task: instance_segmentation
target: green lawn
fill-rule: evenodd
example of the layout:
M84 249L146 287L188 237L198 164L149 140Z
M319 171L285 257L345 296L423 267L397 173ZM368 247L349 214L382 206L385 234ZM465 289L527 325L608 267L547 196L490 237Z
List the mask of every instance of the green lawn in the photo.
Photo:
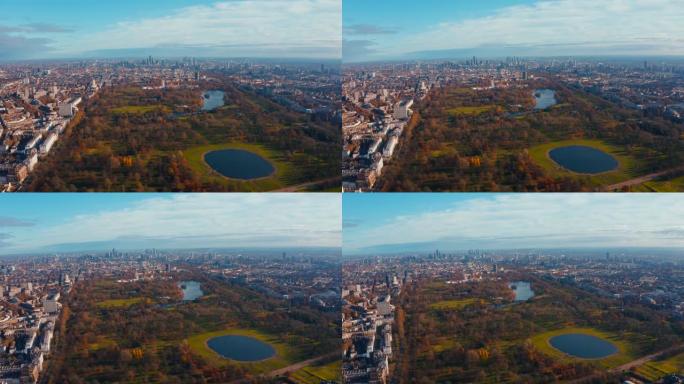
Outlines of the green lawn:
M460 310L468 306L479 302L480 300L473 298L468 298L464 299L445 300L433 303L430 306L431 309L443 311L455 311Z
M256 144L240 143L235 143L214 144L192 147L183 151L183 154L193 171L199 175L203 181L211 181L220 183L226 185L233 185L236 190L247 191L267 191L279 189L292 184L290 180L293 170L292 165L286 162L281 154L264 146ZM240 149L252 152L262 157L272 164L275 169L274 175L264 178L246 181L230 179L223 176L214 171L204 160L204 155L208 152L226 149Z
M123 114L136 115L140 115L156 111L161 109L163 113L170 113L170 109L168 107L161 105L154 105L136 106L131 105L127 106L114 108L110 111L115 115Z
M669 374L680 374L684 373L684 352L663 360L658 360L649 362L637 368L636 372L650 380L655 381Z
M652 181L644 183L641 191L648 192L679 192L684 191L684 176L680 176L669 180L656 181Z
M136 297L137 298L119 299L111 299L102 301L96 304L100 308L104 308L108 309L115 308L126 308L138 303L141 303L146 298Z
M318 384L322 381L334 381L341 382L341 361L338 361L320 366L308 366L294 372L288 377L299 384Z
M542 352L552 357L562 360L579 360L594 363L604 368L613 368L621 365L638 358L638 354L633 346L625 340L625 337L596 329L597 328L589 328L569 327L541 333L535 336L530 339L534 346ZM549 340L554 337L559 335L577 333L591 335L609 341L617 347L618 352L612 355L599 359L583 359L572 357L551 346Z
M587 178L593 186L604 186L617 183L637 177L640 175L639 169L641 165L639 161L617 146L606 143L605 141L592 139L573 139L546 143L530 148L529 153L532 159L546 171L551 177L574 176ZM564 168L553 161L549 156L549 152L556 148L575 145L592 147L607 153L613 156L618 162L618 167L616 170L594 175L584 175L575 173Z
M301 358L295 348L282 341L279 337L270 335L253 329L243 329L233 328L231 329L209 332L195 335L187 339L188 344L193 352L204 358L212 364L219 366L230 364L237 364L247 368L254 374L259 374L266 373L293 364ZM269 344L277 351L274 357L258 362L239 362L224 358L208 347L206 343L209 339L227 335L238 335L252 337Z
M463 106L451 108L446 109L446 113L452 116L477 116L484 113L488 112L492 110L497 107L494 105L486 105L482 106Z

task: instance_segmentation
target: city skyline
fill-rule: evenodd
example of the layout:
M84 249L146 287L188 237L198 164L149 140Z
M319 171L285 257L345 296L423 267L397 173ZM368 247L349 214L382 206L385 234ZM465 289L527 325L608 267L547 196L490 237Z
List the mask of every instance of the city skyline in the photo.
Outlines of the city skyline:
M523 56L534 57L569 56L681 56L684 52L684 40L677 38L684 30L679 21L683 12L680 4L672 0L615 0L599 6L588 0L502 0L483 2L445 2L430 0L417 6L406 0L368 3L360 0L349 0L344 3L343 54L345 62L358 62L391 60L459 58L476 56L485 57Z
M442 250L492 249L587 248L684 248L684 223L679 218L683 208L677 204L678 197L670 195L648 195L556 194L550 195L528 194L491 194L473 193L451 194L412 194L395 193L365 195L345 194L343 198L343 253L347 255L385 253L431 252L438 248Z
M8 3L3 6L3 25L0 29L0 49L4 52L2 61L50 59L120 58L153 56L176 57L190 56L199 57L307 58L316 59L339 59L341 48L341 3L336 0L297 0L285 2L270 0L249 1L245 0L226 1L184 0L139 2L127 0L114 3L73 0L59 4L43 0L33 0L28 3Z
M0 206L2 210L0 217L0 255L54 252L71 252L116 249L162 248L169 249L221 248L318 247L339 247L341 242L339 196L331 194L318 194L300 197L295 194L281 194L270 196L248 194L212 194L175 195L155 194L26 194L8 195Z

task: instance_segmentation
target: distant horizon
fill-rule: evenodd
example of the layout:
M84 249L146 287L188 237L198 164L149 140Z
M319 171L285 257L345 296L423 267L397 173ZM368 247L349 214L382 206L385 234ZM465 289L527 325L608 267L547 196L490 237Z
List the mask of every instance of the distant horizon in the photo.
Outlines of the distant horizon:
M0 204L0 255L43 253L68 253L117 248L121 249L238 248L253 247L270 248L291 247L341 247L340 196L329 194L310 195L293 193L268 195L247 193L213 194L116 193L76 194L39 194L8 194Z
M526 60L538 60L542 61L547 60L589 60L598 61L602 60L611 61L631 61L643 63L644 60L663 60L680 61L684 64L684 54L679 55L654 55L650 56L644 55L593 55L595 56L579 55L539 56L511 55L505 56L481 56L475 55L476 59L494 61L515 58ZM404 58L382 59L367 61L342 61L342 66L351 66L373 64L389 64L420 63L466 61L472 59L474 55L464 55L460 56L425 58Z
M438 249L535 249L576 247L580 244L592 248L684 248L684 206L680 204L680 196L665 194L612 194L590 193L581 194L563 193L545 194L523 193L469 193L447 194L415 193L393 193L376 195L343 194L343 254L370 253L412 253Z
M438 248L425 248L421 250L409 251L393 251L389 250L376 252L364 250L355 251L350 253L343 251L343 257L347 258L368 257L409 257L416 256L425 257L437 251L442 255L464 254L471 251L479 251L487 253L500 252L500 253L529 252L537 251L542 252L566 252L570 253L587 252L603 252L603 254L597 254L597 257L605 256L605 252L647 252L649 251L661 253L676 252L684 251L684 246L675 247L661 246L644 247L634 246L630 246L594 247L589 246L585 247L534 247L512 248L500 247L502 248L489 248L485 247L479 248L460 249ZM684 253L682 253L682 259L684 262ZM387 246L394 248L394 245ZM382 245L377 247L384 247Z
M91 254L106 253L114 250L129 253L149 251L153 249L162 253L183 252L243 252L251 254L262 252L306 252L320 251L327 252L341 251L341 246L318 246L314 245L308 246L295 246L286 245L282 246L265 247L253 246L238 247L230 246L196 247L185 248L165 247L128 248L122 247L77 250L69 251L41 251L7 254L0 254L0 259L9 259L17 257L34 257L57 256L64 256L70 254L78 254L82 255ZM281 253L273 256L282 256Z
M6 60L0 59L0 65L9 64L38 63L54 63L67 62L90 61L103 61L112 62L128 60L143 60L151 56L155 59L164 60L180 60L188 58L207 61L216 60L257 61L279 63L328 63L343 64L340 58L321 57L271 57L225 56L198 56L194 55L182 56L160 56L149 54L142 54L138 56L86 57L66 57L44 58L26 59Z
M491 0L487 2L426 0L417 5L409 0L379 0L371 2L360 0L345 0L343 12L343 56L345 62L364 62L380 60L435 57L449 51L469 56L534 56L632 54L637 55L684 54L684 40L679 38L684 32L681 20L684 15L684 9L677 0L615 0L603 5L591 0Z
M341 2L336 0L151 0L143 2L132 0L122 0L115 2L94 2L83 0L69 0L59 3L47 0L28 0L3 4L3 25L0 29L0 49L5 60L20 60L66 58L115 57L138 55L143 51L156 56L305 57L341 58Z

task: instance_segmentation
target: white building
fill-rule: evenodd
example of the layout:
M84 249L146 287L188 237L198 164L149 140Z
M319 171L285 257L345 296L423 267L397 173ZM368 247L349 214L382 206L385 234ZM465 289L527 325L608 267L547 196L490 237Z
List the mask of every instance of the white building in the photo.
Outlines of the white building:
M411 113L410 107L414 104L412 99L410 100L405 100L400 102L395 105L394 116L397 119L401 120L405 120L409 118Z

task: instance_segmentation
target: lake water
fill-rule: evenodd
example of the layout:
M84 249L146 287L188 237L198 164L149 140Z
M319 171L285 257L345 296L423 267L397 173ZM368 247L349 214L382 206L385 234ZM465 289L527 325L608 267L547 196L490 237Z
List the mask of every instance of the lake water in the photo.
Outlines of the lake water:
M225 358L237 361L246 362L261 361L275 356L276 352L274 348L270 345L254 338L245 336L235 335L227 335L213 338L207 341L207 346L214 351Z
M509 284L509 288L513 290L515 294L515 301L527 301L535 295L534 291L531 289L531 285L529 282L521 281L517 281Z
M555 91L550 89L538 89L534 91L535 103L535 110L543 110L548 108L558 103L555 97Z
M618 162L614 157L600 150L591 147L590 146L569 146L552 149L549 153L550 158L562 167L574 172L588 174L596 174L614 170L618 168Z
M256 179L269 176L274 173L275 169L267 160L256 154L245 150L230 149L207 152L204 157L207 164L220 174L229 178L245 180Z
M217 90L204 91L202 98L203 100L203 104L202 111L210 111L220 107L225 104L224 99L225 92Z
M548 341L553 347L571 356L587 359L596 359L606 357L616 353L618 350L614 344L608 341L591 335L578 333L576 334L565 334L553 337Z
M203 291L201 290L201 286L199 282L193 281L182 281L177 285L182 289L183 295L183 301L192 301L204 295Z

